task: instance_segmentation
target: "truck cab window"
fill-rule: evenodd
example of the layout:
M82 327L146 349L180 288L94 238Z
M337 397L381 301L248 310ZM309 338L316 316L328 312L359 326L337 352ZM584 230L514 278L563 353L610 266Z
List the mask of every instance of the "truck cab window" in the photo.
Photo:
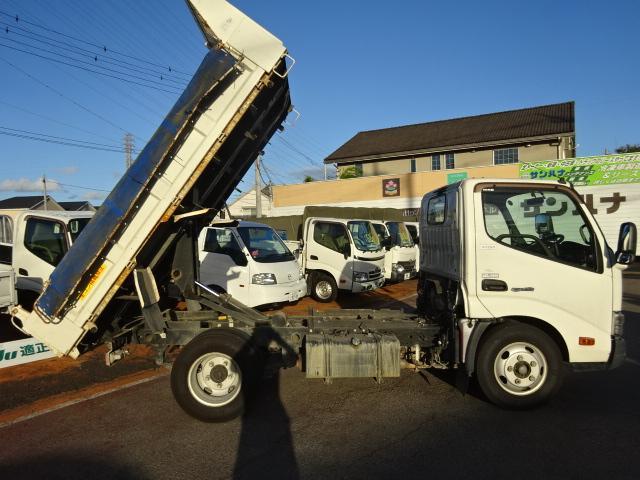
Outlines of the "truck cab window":
M287 262L296 259L273 229L268 227L239 227L238 232L243 242L247 248L251 256L255 261L264 263Z
M314 227L314 241L320 245L339 253L344 253L350 244L350 242L345 228L342 224L323 222L317 222Z
M35 218L29 218L26 225L25 240L25 245L28 250L35 255L50 264L56 266L65 254L68 248L65 236L65 232L64 225L57 221Z
M565 193L554 189L534 189L528 188L503 188L483 191L482 197L485 227L487 234L495 241L519 250L585 269L596 270L598 262L597 247L594 241L595 237L590 225L574 199Z
M215 228L209 228L205 238L204 251L211 253L219 254L229 256L238 266L244 266L248 263L244 253L242 250L231 229Z
M11 265L12 259L13 230L13 223L11 217L4 215L0 215L0 263Z
M427 223L431 225L436 225L444 223L446 214L446 199L445 194L441 194L436 196L429 199L427 207Z
M71 236L72 242L74 242L87 224L88 224L91 219L89 218L77 218L69 221L68 226L69 232Z
M401 222L389 222L386 224L389 231L390 235L393 240L394 245L405 247L413 247L415 243L405 224Z
M349 221L348 226L355 245L358 250L367 252L368 251L377 251L382 249L380 241L382 237L377 232L376 225L381 226L385 236L386 232L384 226L377 224L373 224L367 221Z

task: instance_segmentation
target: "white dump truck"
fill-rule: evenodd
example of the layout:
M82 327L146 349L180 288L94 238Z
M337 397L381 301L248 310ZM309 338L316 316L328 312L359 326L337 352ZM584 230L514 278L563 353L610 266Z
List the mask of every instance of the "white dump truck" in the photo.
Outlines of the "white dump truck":
M402 360L419 368L450 368L476 376L484 392L495 403L512 407L528 407L549 399L560 385L564 363L580 370L618 366L624 357L621 272L635 256L635 225L624 223L616 253L609 248L597 224L571 188L554 183L505 180L466 180L425 195L420 225L421 253L419 311L363 310L312 311L302 316L267 316L205 286L197 278L197 236L202 227L210 223L251 164L286 117L290 106L286 51L281 42L223 0L193 0L188 3L211 48L181 98L58 266L32 310L15 306L11 311L22 328L60 355L75 357L101 343L109 344L108 363L121 359L130 343L144 343L155 347L158 362L165 362L167 349L182 345L171 372L171 386L177 403L189 414L204 421L223 421L241 415L266 362L292 367L299 356L307 377L327 380L343 377L399 377Z

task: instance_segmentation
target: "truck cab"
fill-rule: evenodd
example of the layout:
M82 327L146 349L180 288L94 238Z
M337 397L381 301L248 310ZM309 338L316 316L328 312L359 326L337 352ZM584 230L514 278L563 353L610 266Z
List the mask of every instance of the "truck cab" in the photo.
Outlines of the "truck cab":
M380 221L372 220L371 222L377 233L386 251L385 258L385 280L388 282L397 282L416 277L416 247L406 227L403 222L395 221Z
M306 295L307 287L302 270L293 254L271 227L256 222L237 221L224 223L218 222L203 229L199 237L200 282L215 290L230 294L237 300L250 307L293 302Z
M490 399L498 404L519 407L538 402L554 393L562 378L562 362L571 365L575 370L604 369L620 365L625 355L622 306L622 272L635 255L636 229L633 223L622 224L617 254L608 246L599 226L574 189L560 183L477 179L463 181L426 194L423 200L420 220L421 256L418 307L428 317L444 319L452 340L459 338L457 348L450 350L450 362L465 363L469 372L476 371L480 386Z
M18 291L39 293L42 289L43 284L61 260L93 215L93 212L32 211L24 211L13 217L7 215L2 217L4 223L11 225L11 236L5 236L0 244L2 255L0 262L13 268L16 278L16 287Z
M335 299L339 289L356 293L374 290L384 285L384 250L372 224L366 220L351 220L332 218L309 217L305 220L303 239L303 267L307 275L312 297L321 302L328 302Z

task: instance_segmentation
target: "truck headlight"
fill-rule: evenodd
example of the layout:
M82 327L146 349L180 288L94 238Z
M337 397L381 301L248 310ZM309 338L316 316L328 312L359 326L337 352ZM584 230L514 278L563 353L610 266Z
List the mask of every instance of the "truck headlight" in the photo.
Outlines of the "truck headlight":
M404 268L402 265L395 263L393 263L392 266L392 271L394 271L400 274L401 274L404 272Z
M359 282L366 282L368 279L368 273L366 272L360 272L354 271L354 281Z
M252 283L260 285L272 285L277 283L275 274L271 273L260 273L252 275Z

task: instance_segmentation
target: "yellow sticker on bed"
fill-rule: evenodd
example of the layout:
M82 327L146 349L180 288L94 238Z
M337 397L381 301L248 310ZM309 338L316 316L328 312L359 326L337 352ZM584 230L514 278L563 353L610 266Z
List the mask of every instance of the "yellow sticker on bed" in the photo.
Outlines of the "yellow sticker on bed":
M100 276L103 274L106 269L106 264L102 264L94 274L89 281L88 285L87 286L82 293L80 297L82 299L84 299L90 292L98 281Z

